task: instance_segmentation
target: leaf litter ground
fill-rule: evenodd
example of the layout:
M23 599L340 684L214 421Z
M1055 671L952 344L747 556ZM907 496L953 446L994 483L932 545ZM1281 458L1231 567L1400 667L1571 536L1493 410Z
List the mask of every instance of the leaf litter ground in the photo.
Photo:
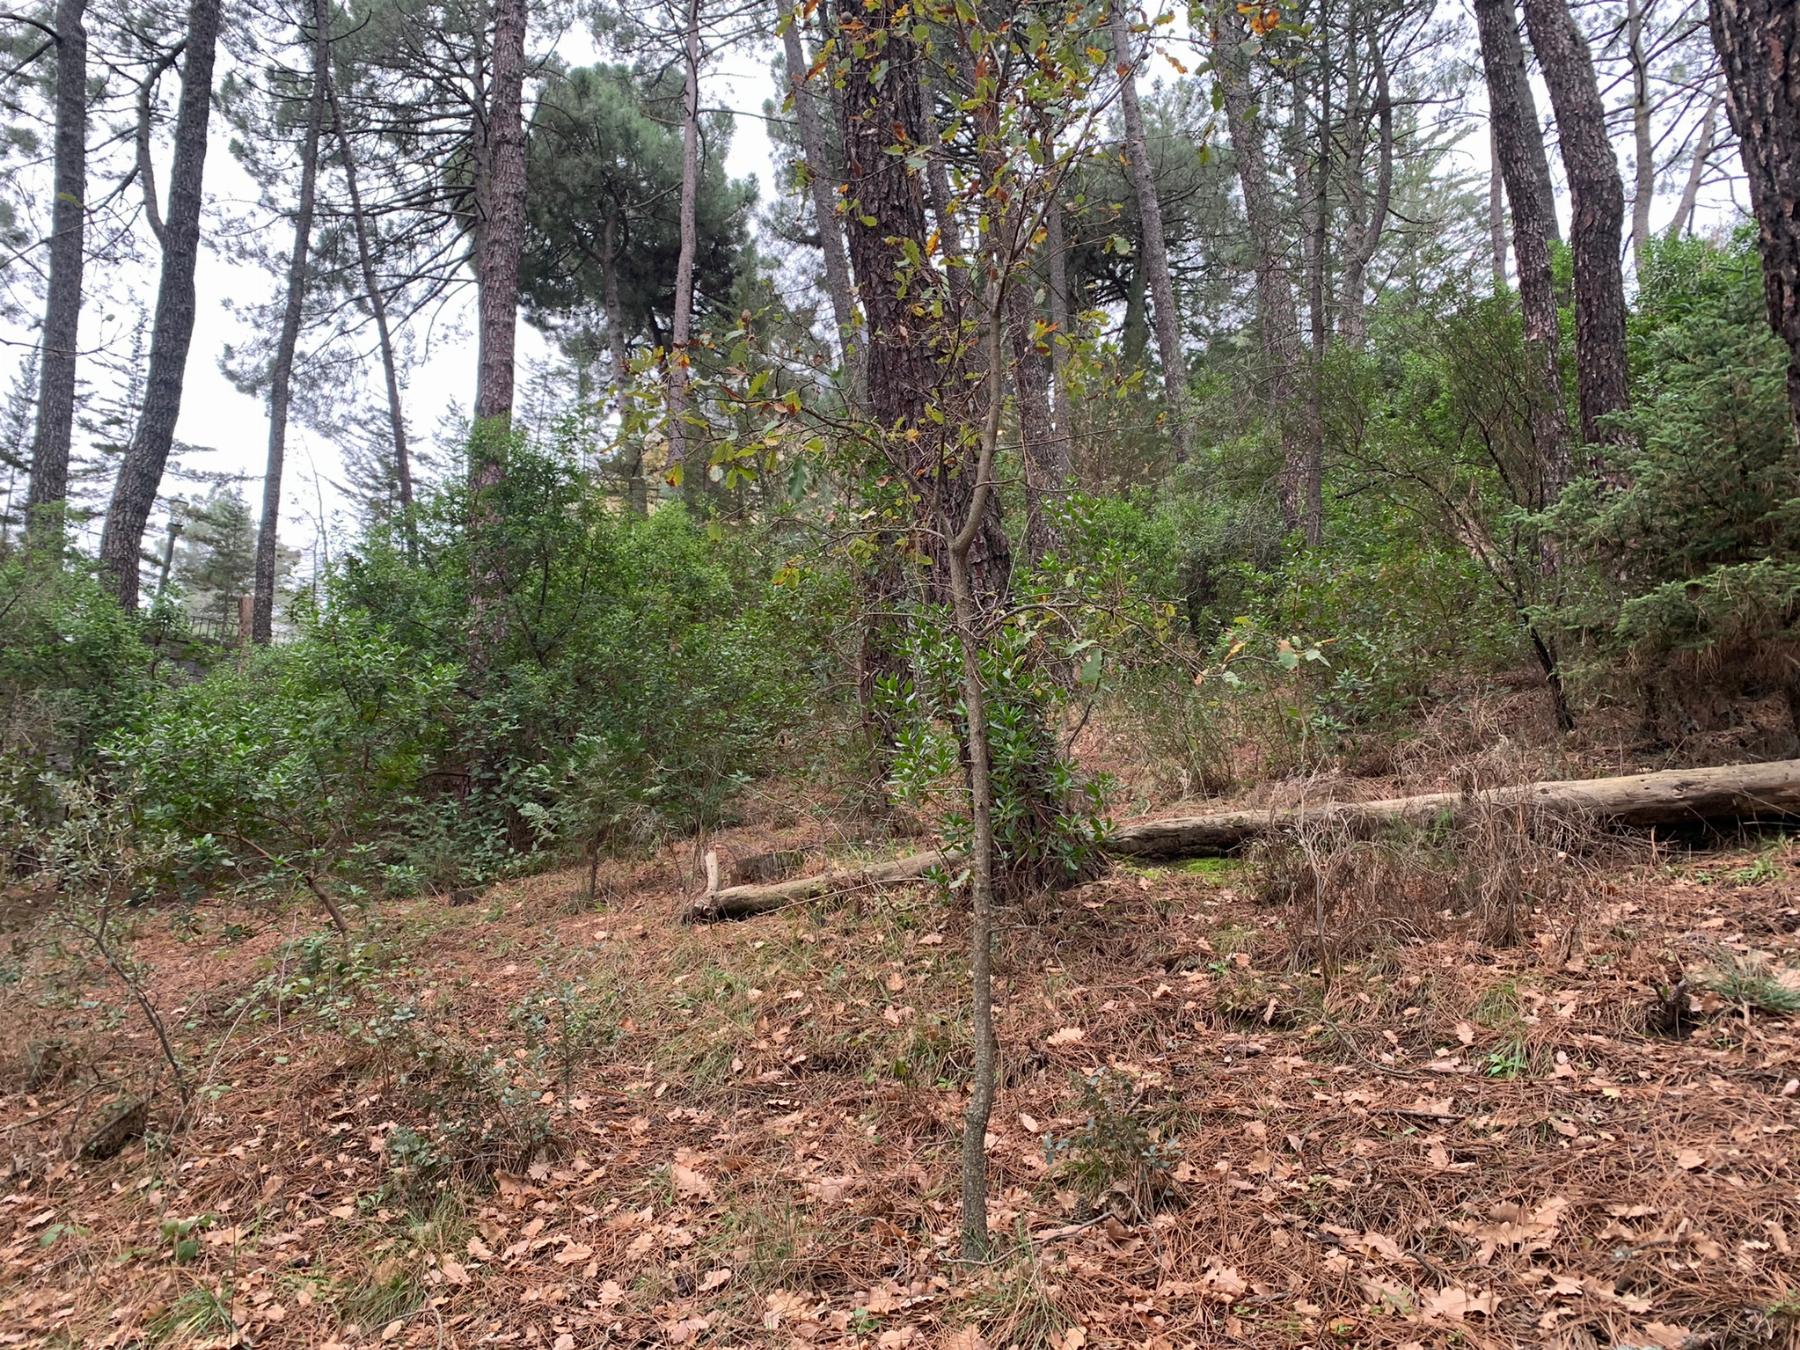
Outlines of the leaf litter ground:
M11 1164L0 1201L0 1344L334 1346L860 1345L865 1346L1800 1345L1800 1025L1705 972L1747 972L1791 990L1800 961L1800 850L1780 842L1753 852L1639 860L1591 880L1576 911L1534 914L1524 942L1491 949L1449 918L1319 967L1240 864L1125 870L1007 917L997 965L1006 1076L990 1134L997 1261L978 1272L955 1263L955 1149L968 1062L957 907L918 888L704 929L675 924L692 848L602 869L602 902L584 900L585 868L506 885L459 909L434 900L383 905L353 954L317 935L308 910L268 911L249 932L218 910L146 919L137 952L204 1088L185 1120L164 1084L145 1135L105 1162L74 1159L81 1128L108 1098L153 1077L152 1042L101 980L28 958L0 1008L13 1065L0 1109ZM743 830L745 846L820 844L802 828Z

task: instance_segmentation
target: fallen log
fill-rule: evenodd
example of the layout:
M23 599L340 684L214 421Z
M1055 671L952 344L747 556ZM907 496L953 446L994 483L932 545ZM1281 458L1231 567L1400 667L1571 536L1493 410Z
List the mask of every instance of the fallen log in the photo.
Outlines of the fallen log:
M1276 810L1237 811L1143 821L1121 827L1110 836L1106 851L1115 856L1161 859L1217 856L1234 852L1253 840L1304 824L1329 824L1360 831L1393 821L1419 823L1467 812L1472 807L1514 807L1581 818L1595 823L1638 827L1800 815L1800 759L1760 764L1665 771L1586 780L1543 781L1487 790L1476 794L1436 793L1359 802L1324 803Z
M1475 794L1437 793L1359 802L1316 803L1290 808L1232 811L1141 821L1119 827L1110 834L1104 847L1111 856L1141 859L1171 859L1229 855L1260 838L1304 825L1332 825L1359 832L1397 821L1419 823L1462 815L1475 808L1515 807L1613 825L1639 827L1800 816L1800 759L1759 764L1665 771L1586 780L1547 781L1497 788ZM690 904L685 917L693 923L750 917L789 905L919 879L935 867L955 868L963 861L962 853L934 850L887 861L778 882L710 889Z
M831 897L878 886L916 880L935 867L954 868L962 863L963 855L960 851L931 850L884 862L871 863L864 866L835 868L823 874L771 883L741 885L720 889L711 889L691 903L685 916L691 923L750 917L801 902Z

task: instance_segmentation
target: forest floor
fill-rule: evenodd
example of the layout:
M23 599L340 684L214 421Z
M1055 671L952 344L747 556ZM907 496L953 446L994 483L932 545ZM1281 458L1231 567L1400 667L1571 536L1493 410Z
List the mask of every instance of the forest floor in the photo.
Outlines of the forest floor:
M707 928L677 923L694 847L603 868L596 902L583 868L506 884L459 908L434 898L372 907L352 947L330 938L308 908L213 906L143 918L135 954L197 1083L186 1112L162 1073L143 1134L103 1161L76 1156L104 1103L157 1073L151 1034L99 969L37 949L0 992L0 1034L13 1060L0 1083L0 1344L329 1346L859 1345L864 1346L1711 1346L1800 1345L1800 1020L1780 1010L1800 1001L1800 842L1770 834L1699 854L1640 845L1593 868L1506 943L1454 913L1393 913L1319 939L1307 910L1272 905L1251 863L1128 868L1006 916L996 964L1005 1079L989 1135L997 1261L978 1271L956 1263L956 1152L968 1062L963 918L945 898L919 886ZM797 814L727 834L727 849L827 843L819 823Z

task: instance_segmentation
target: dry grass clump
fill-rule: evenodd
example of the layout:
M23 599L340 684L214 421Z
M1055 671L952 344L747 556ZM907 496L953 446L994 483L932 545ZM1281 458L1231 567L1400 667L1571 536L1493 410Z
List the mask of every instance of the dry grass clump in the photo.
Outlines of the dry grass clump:
M1397 821L1377 831L1360 830L1340 817L1326 814L1258 844L1252 854L1263 900L1285 912L1299 960L1328 964L1393 942L1432 938L1462 924L1488 946L1510 946L1522 940L1535 911L1558 917L1569 942L1579 922L1583 896L1593 882L1598 856L1612 841L1581 816L1528 803L1507 803L1474 793L1457 811L1426 822Z

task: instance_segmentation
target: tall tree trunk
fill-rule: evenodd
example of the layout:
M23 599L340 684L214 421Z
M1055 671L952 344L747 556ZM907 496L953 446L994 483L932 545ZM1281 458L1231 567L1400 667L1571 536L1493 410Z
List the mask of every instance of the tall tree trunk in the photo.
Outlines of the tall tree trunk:
M667 365L667 397L671 470L679 466L684 494L691 499L700 486L699 480L689 480L689 472L704 471L706 465L688 465L692 428L688 425L690 344L692 339L695 263L698 247L696 218L699 172L698 136L699 132L698 78L700 61L699 0L687 0L684 33L684 82L681 190L679 212L679 249L676 273L671 349Z
M1517 131L1521 143L1510 148L1516 162L1506 180L1508 202L1517 210L1522 197L1531 195L1533 220L1541 223L1547 242L1562 242L1544 134L1531 84L1514 0L1474 0L1484 69L1489 92L1491 122L1497 127L1503 120ZM1495 104L1496 90L1505 104Z
M1749 183L1751 206L1758 224L1768 313L1772 326L1788 345L1790 356L1787 384L1794 423L1800 430L1800 9L1790 0L1710 0L1712 36L1724 67L1729 121L1736 134Z
M251 640L265 646L271 641L286 433L290 406L291 380L302 319L315 200L320 141L325 105L325 82L330 59L329 12L322 0L313 0L312 27L313 79L302 152L300 185L294 219L294 234L287 275L283 320L272 369L269 403L270 424L261 516L255 555L252 594Z
M923 258L928 235L922 182L903 154L890 153L891 146L921 146L920 53L904 22L897 17L905 0L878 0L878 9L862 13L868 28L886 35L880 56L871 51L850 61L844 91L849 250L867 327L869 416L887 435L888 452L918 492L924 549L932 558L930 598L949 603L944 550L953 531L945 522L961 521L974 489L953 436L925 415L933 390L968 382L945 379L941 366L957 344L956 335L919 329L906 291L922 285L908 261L907 243ZM992 497L969 566L984 605L1006 593L1011 564L1010 546L1000 523L998 500Z
M1057 437L1051 423L1050 363L1037 338L1037 311L1022 273L1023 259L996 256L995 268L1010 275L1005 291L1005 319L1012 355L1012 379L1017 401L1027 519L1025 538L1027 556L1034 566L1061 549L1061 536L1051 514L1055 498L1063 491L1070 469L1066 444ZM1005 171L1001 156L996 152L983 154L984 172L989 183L1002 183ZM997 143L998 130L987 118L976 123L983 142ZM1004 213L996 209L996 222Z
M1634 274L1640 278L1643 273L1646 250L1651 238L1651 217L1655 191L1654 142L1651 121L1649 74L1644 38L1646 0L1627 0L1626 15L1627 54L1632 86L1631 106L1634 150L1634 189L1632 205L1632 247Z
M967 295L967 267L942 140L936 118L936 95L927 70L922 63L918 73L919 133L923 141L926 170L925 188L932 219L936 225L946 281L950 294L960 307Z
M1487 85L1495 158L1505 185L1512 222L1512 241L1523 315L1525 341L1536 377L1531 399L1531 428L1539 464L1536 506L1553 503L1569 479L1568 431L1560 362L1560 326L1550 256L1555 221L1553 200L1545 195L1537 167L1543 151L1529 89L1512 0L1475 0L1474 6Z
M351 218L364 294L376 329L386 392L396 483L404 516L409 553L416 550L416 532L411 513L415 497L396 355L390 328L385 297L377 277L369 231L369 221L363 207L356 160L349 131L328 63L326 68L324 82L351 209Z
M1284 526L1291 531L1302 528L1304 519L1307 443L1295 407L1300 365L1300 339L1296 306L1280 225L1280 218L1250 82L1241 16L1229 5L1215 19L1212 35L1218 78L1223 91L1228 133L1237 169L1255 256L1255 283L1258 324L1267 370L1264 401L1269 422L1279 431L1284 461L1277 483L1277 495Z
M601 265L603 298L619 411L623 414L631 377L624 317L618 282L617 267L620 250L618 241L616 208L610 202L604 209ZM633 515L641 518L648 515L648 489L644 474L643 444L634 433L625 451L626 508Z
M1717 120L1725 102L1725 81L1720 75L1710 96L1693 144L1689 172L1674 215L1667 228L1667 238L1676 239L1692 231L1698 198L1715 144Z
M55 119L52 226L37 410L27 502L27 541L33 548L59 549L63 538L62 512L66 502L74 413L84 255L87 107L85 0L58 0L55 16L56 46Z
M520 257L524 232L526 161L522 111L527 0L496 0L491 82L483 121L477 132L477 234L475 264L478 295L478 376L474 419L504 436L513 412ZM491 486L501 473L497 448L471 462L475 488Z
M190 0L167 208L162 229L162 259L143 406L136 432L123 457L102 532L99 559L124 610L135 611L138 602L140 554L144 531L161 483L181 406L186 364L195 318L195 272L200 239L200 217L213 76L222 0Z
M1071 469L1066 442L1054 432L1049 394L1051 367L1035 336L1037 317L1028 287L1021 278L1015 277L1007 289L1006 303L1025 481L1027 557L1034 567L1062 549L1061 533L1053 517L1054 505L1064 491Z
M1555 236L1554 200L1547 194L1542 142L1532 101L1512 0L1474 0L1479 39L1488 88L1494 153L1511 211L1527 363L1529 424L1536 457L1535 478L1520 505L1539 511L1555 502L1570 479L1569 431L1561 371L1559 315L1550 256L1550 242ZM1527 614L1520 615L1543 670L1558 725L1567 732L1574 724L1565 694L1554 635L1541 634ZM1560 558L1549 541L1541 540L1536 553L1544 580L1554 589L1560 572Z
M1293 174L1296 199L1302 211L1302 252L1311 345L1307 353L1303 435L1305 447L1299 487L1301 533L1308 547L1317 547L1322 539L1323 417L1323 367L1329 335L1326 300L1327 230L1329 221L1326 191L1330 168L1329 52L1323 40L1318 47L1318 87L1308 90L1303 64L1296 64L1292 87ZM1316 31L1323 36L1329 32L1322 5ZM1316 131L1309 146L1307 129L1310 120Z
M1507 227L1504 181L1498 145L1498 130L1490 117L1490 170L1488 190L1488 207L1492 274L1496 295L1503 294L1508 286L1508 258Z
M1121 328L1122 355L1127 366L1133 369L1142 366L1149 339L1147 283L1142 258L1142 245L1140 240L1129 265L1131 269L1125 288L1125 297Z
M1386 55L1372 26L1365 39L1374 89L1376 167L1373 194L1365 190L1363 158L1367 140L1359 63L1354 59L1359 50L1360 8L1353 8L1349 39L1352 58L1350 88L1355 104L1346 111L1353 131L1353 146L1346 158L1345 182L1347 205L1343 269L1343 306L1338 330L1348 346L1358 351L1366 344L1367 330L1365 289L1368 270L1379 247L1391 203L1395 136L1392 97Z
M1590 445L1625 443L1630 435L1622 429L1603 425L1603 420L1630 407L1621 249L1624 210L1623 189L1616 158L1606 131L1605 112L1588 47L1564 0L1523 0L1527 29L1551 96L1572 204L1571 244L1574 269L1577 383L1582 437Z
M1180 347L1178 313L1167 254L1166 240L1154 168L1147 148L1147 137L1136 82L1137 57L1133 49L1130 23L1123 0L1109 0L1111 34L1120 86L1120 100L1125 133L1125 151L1143 233L1142 266L1147 280L1177 465L1189 458L1191 434L1188 412L1188 370Z
M1003 304L998 292L1007 287L1008 278L997 269L985 316L990 387L989 406L974 470L975 488L946 550L953 621L961 657L961 689L966 728L972 839L969 856L972 1067L970 1097L966 1107L960 1159L961 1249L964 1260L977 1261L989 1258L987 1134L998 1086L998 1041L993 1019L992 951L997 853L986 696L981 668L983 609L971 579L970 558L991 498L994 460L999 428L1002 358L999 337Z
M1062 200L1062 178L1059 172L1052 176L1051 192L1044 209L1045 245L1048 299L1052 328L1050 356L1054 429L1059 455L1067 473L1072 463L1073 439L1073 418L1067 368L1068 356L1066 345L1073 337L1067 266L1067 245ZM1054 133L1047 128L1042 137L1044 163L1056 163Z
M1014 237L1011 226L1019 213L1011 207L1016 184L1001 146L1003 135L993 103L985 98L973 114L979 161L988 192L981 235L987 244L992 275L1005 278L1002 316L983 316L1004 320L1012 356L1012 383L1016 398L1026 507L1025 552L1034 567L1061 549L1061 537L1052 515L1054 500L1064 489L1070 470L1067 450L1053 435L1049 394L1050 365L1037 336L1038 314L1025 265L1033 241ZM983 343L982 359L1003 360L1001 342ZM1004 380L988 380L989 390L1002 391Z
M506 637L507 622L503 604L504 579L486 542L499 522L495 494L504 484L515 393L515 359L520 263L524 234L527 161L522 115L527 0L495 0L491 76L481 100L474 145L475 222L474 259L477 286L478 366L473 426L469 444L468 479L470 506L468 533L474 546L468 641L468 662L475 671L484 670Z
M810 202L823 256L827 296L832 307L851 403L860 407L866 396L855 332L855 300L836 205L836 161L828 151L825 133L808 75L812 69L800 33L800 10L786 14L782 24L784 54L805 165Z
M953 429L963 410L943 409L948 428L926 415L934 390L967 385L960 376L946 376L945 364L967 367L955 354L961 340L955 315L940 325L914 317L910 295L945 283L930 259L923 173L923 101L919 87L921 54L911 33L904 0L876 0L875 7L853 10L864 31L846 60L841 101L847 196L846 237L865 324L868 396L865 416L896 478L914 493L911 524L921 551L931 558L926 585L929 600L950 604L947 546L968 514L976 490ZM906 677L893 629L906 587L898 562L897 521L886 522L860 578L865 617L857 680L865 727L878 760L888 756L896 730L876 693L881 683ZM1007 591L1011 567L1010 546L1000 520L998 499L988 494L965 566L979 603L991 606ZM908 260L909 251L924 260L925 277Z

